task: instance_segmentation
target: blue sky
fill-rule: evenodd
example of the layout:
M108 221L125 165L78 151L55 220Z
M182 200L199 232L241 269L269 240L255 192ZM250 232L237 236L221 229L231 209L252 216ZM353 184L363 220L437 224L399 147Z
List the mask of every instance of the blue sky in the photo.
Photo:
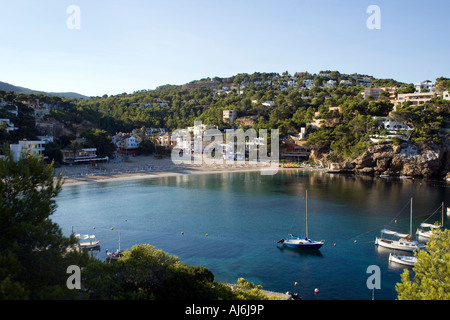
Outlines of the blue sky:
M58 92L72 91L87 95L119 94L144 89L152 89L165 84L181 84L207 77L226 77L241 73L266 72L302 72L317 73L322 70L337 70L343 73L369 74L379 78L391 78L409 83L435 79L441 76L450 77L450 18L450 1L380 0L280 0L276 1L256 0L225 1L209 0L131 0L127 1L79 0L20 0L10 1L0 0L0 81L37 90ZM378 5L381 11L381 29L370 30L365 23L371 15L365 12L370 5ZM72 4L80 9L80 29L69 29L65 23L72 16L65 11Z

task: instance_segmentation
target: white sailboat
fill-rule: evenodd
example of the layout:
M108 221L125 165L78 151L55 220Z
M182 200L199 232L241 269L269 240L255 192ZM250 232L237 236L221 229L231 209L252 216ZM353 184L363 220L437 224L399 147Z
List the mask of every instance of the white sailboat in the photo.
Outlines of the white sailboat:
M313 249L317 250L321 248L324 244L324 240L318 241L314 241L308 238L308 213L307 206L308 208L307 199L308 195L306 190L306 232L305 237L296 235L290 234L289 235L290 238L286 239L282 239L277 242L277 243L281 243L285 246L293 248L302 249Z
M434 229L442 229L444 224L444 203L442 203L442 212L441 223L440 225L436 224L425 223L425 222L420 224L420 229L418 228L416 232L417 235L422 238L429 239L433 233Z
M410 222L410 234L404 234L393 231L386 229L381 229L381 237L376 237L375 244L389 249L399 250L413 252L420 249L425 249L425 245L413 240L412 231L412 197L411 199ZM384 234L392 235L397 237L400 239L395 240L383 238Z

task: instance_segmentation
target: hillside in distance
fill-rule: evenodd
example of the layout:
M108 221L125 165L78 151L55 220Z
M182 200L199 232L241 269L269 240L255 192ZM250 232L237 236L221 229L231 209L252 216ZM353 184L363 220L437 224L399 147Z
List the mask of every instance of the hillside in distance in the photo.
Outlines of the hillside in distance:
M4 82L0 82L0 90L8 92L9 91L18 92L16 93L35 94L41 94L51 96L56 96L66 98L85 99L89 99L89 97L78 93L72 92L49 92L39 91L27 88L14 85Z

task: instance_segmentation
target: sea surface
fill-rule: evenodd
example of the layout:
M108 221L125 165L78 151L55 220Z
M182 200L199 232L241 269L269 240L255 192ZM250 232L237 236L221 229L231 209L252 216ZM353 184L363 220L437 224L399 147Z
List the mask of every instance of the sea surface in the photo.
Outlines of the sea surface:
M305 300L387 300L394 300L397 296L395 288L405 267L388 262L389 250L375 246L374 241L383 227L408 234L410 227L410 202L413 198L413 234L421 222L441 221L441 204L450 205L450 184L440 181L390 179L331 174L320 171L292 169L269 176L254 172L242 172L196 175L183 175L172 177L97 183L65 186L57 199L58 208L50 218L61 226L64 234L74 233L95 235L101 242L101 250L94 253L98 259L105 259L105 250L115 251L119 245L122 250L129 249L136 244L150 244L171 254L190 265L202 265L213 272L217 281L235 283L240 276L271 291L298 293ZM282 247L276 242L290 233L304 235L306 215L306 190L308 194L308 223L309 239L326 241L319 251L306 252ZM380 289L368 288L377 283L371 266L379 267ZM444 224L447 228L450 218L444 213Z

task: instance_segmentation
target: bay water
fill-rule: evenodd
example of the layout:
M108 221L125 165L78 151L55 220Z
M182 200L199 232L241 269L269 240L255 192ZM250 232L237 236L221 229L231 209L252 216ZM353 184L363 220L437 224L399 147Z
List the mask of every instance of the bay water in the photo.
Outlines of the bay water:
M101 250L95 253L98 259L105 259L105 250L115 251L119 245L123 251L137 244L149 244L170 254L191 265L202 265L213 272L217 281L235 283L240 276L271 291L298 293L305 300L375 300L394 300L397 296L395 288L405 267L388 261L390 251L375 246L374 241L384 227L407 234L410 227L410 199L413 198L413 234L421 222L441 221L441 203L449 204L449 185L445 181L385 179L362 176L329 174L322 171L293 169L281 171L274 175L263 175L259 172L238 172L176 176L147 179L104 182L64 186L57 200L58 208L50 218L61 226L64 233L94 234L101 242ZM306 215L306 191L308 191L308 225L309 237L314 240L325 240L325 245L318 251L307 252L284 247L276 242L290 233L304 235ZM371 266L379 267L379 277L374 280ZM381 288L372 290L370 285L379 279ZM444 226L448 226L448 217L444 214Z

